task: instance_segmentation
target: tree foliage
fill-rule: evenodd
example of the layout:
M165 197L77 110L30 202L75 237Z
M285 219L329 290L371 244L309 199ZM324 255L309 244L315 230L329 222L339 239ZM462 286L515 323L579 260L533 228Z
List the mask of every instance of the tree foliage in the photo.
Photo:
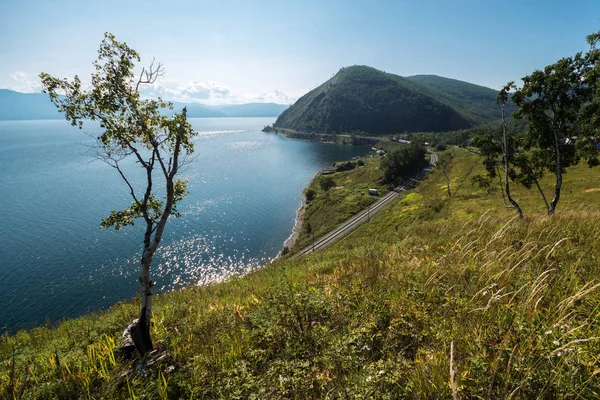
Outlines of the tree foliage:
M326 192L330 190L332 188L336 186L336 182L333 178L329 176L325 176L325 177L320 178L319 183L321 189Z
M106 33L98 52L98 58L94 63L95 72L91 76L89 89L85 89L78 75L72 80L55 78L45 72L40 75L44 89L52 101L71 123L81 129L90 122L98 122L103 131L96 139L95 156L112 166L127 185L132 201L132 205L120 211L114 210L101 223L101 227L113 227L118 230L141 219L145 226L141 264L142 308L139 320L132 328L131 334L136 347L143 354L152 349L149 328L151 313L151 300L153 283L150 279L150 265L161 240L169 216L178 216L177 205L187 194L187 181L177 178L186 156L194 151L193 140L195 133L187 120L186 109L169 117L160 111L173 108L171 104L158 99L141 99L140 86L153 84L163 73L161 64L152 63L149 68L143 68L137 80L134 74L135 64L141 60L139 54L124 43L118 42L112 34ZM132 177L141 166L145 172L142 184Z
M451 176L450 176L454 161L455 158L454 149L448 149L441 154L436 165L443 173L446 181L446 186L448 198L452 196L451 188Z
M421 170L428 162L426 158L426 150L423 144L415 141L410 144L402 147L395 151L386 155L382 161L381 167L384 171L384 182L391 185L398 185L406 179Z
M509 191L509 178L523 185L527 188L537 187L550 215L555 212L561 195L563 175L569 167L578 163L583 156L591 167L599 164L597 149L598 135L598 113L600 109L600 92L598 85L600 74L600 53L594 48L600 38L600 34L587 36L591 49L587 54L579 53L571 57L565 57L541 70L537 70L522 78L522 86L517 86L514 82L510 82L499 92L498 99L503 105L510 99L517 107L513 117L527 122L525 131L518 134L506 134L506 125L503 125L504 131L503 140L499 140L493 130L479 136L475 142L484 156L484 164L491 178L499 174L499 157L504 165L506 195L513 204ZM547 171L555 176L553 199L549 203L539 182Z

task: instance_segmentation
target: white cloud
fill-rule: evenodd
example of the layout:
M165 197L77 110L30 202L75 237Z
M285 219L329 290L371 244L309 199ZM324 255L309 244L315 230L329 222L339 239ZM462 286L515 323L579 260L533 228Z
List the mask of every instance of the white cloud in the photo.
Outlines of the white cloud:
M238 94L233 92L226 86L220 83L214 82L193 82L186 85L178 85L174 81L163 83L157 83L145 86L141 89L143 97L155 97L159 96L166 100L185 102L196 102L209 105L238 104L256 102L271 102L283 104L289 104L295 102L294 98L278 90L272 92L256 94Z
M19 92L29 93L40 92L41 90L41 82L37 78L37 76L35 80L30 80L24 72L16 71L10 76L11 80L11 84L7 88Z
M150 85L143 85L141 88L141 93L144 98L151 98L160 97L166 100L190 103L201 103L207 105L244 104L245 103L269 103L290 104L294 102L296 98L278 90L262 93L249 93L243 94L235 93L226 86L217 82L203 82L197 81L182 85L173 80L166 80ZM39 79L31 80L24 72L16 71L10 76L11 83L8 89L26 93L41 92L41 83ZM82 82L84 89L88 87L87 82Z

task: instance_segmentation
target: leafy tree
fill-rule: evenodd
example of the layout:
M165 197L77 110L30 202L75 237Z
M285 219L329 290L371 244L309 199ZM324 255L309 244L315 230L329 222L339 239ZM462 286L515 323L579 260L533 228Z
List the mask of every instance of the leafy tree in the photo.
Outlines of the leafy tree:
M590 167L594 167L600 165L600 161L598 155L598 144L600 139L598 129L600 125L600 49L595 48L600 40L600 32L594 34L588 35L587 40L590 46L590 50L586 55L586 60L589 66L582 79L589 88L591 92L592 100L587 103L582 112L581 125L584 135L580 135L577 145L579 153L587 162Z
M311 234L313 232L312 227L310 223L310 221L307 221L306 227L305 230L307 234Z
M356 163L351 161L346 161L348 162L338 164L336 167L336 172L342 172L351 170L355 168L356 168L357 164Z
M479 176L475 181L480 187L488 190L493 180L498 178L498 186L501 190L505 208L514 208L519 216L523 218L523 212L520 206L511 194L511 181L521 184L529 189L535 185L538 189L548 209L547 201L538 181L543 175L539 162L539 151L535 148L525 151L519 144L522 139L521 130L513 125L512 127L507 126L502 109L502 121L499 126L493 125L487 131L475 136L472 145L478 148L483 159L483 163L486 170L486 176ZM503 101L499 96L499 102Z
M454 160L455 156L453 151L448 150L441 154L436 165L442 172L445 178L447 185L446 184L448 197L451 197L451 184L450 175Z
M397 185L410 176L415 174L422 168L426 166L428 162L426 159L426 150L423 144L417 141L413 141L409 145L404 146L393 152L386 155L383 159L380 168L384 169L384 181L388 184L393 185Z
M579 158L574 146L570 143L570 138L579 134L581 126L580 111L585 104L590 101L592 93L592 86L586 83L583 78L589 71L590 66L589 59L578 52L574 57L564 58L544 68L524 77L522 87L517 87L513 82L509 82L499 94L507 98L510 91L513 102L519 107L513 116L517 118L526 119L529 123L522 145L525 150L537 148L544 168L555 174L554 197L548 207L548 214L552 215L555 211L560 198L562 185L562 176L568 167L578 162Z
M315 197L316 196L316 192L314 189L310 188L306 190L305 194L307 202L308 202L312 201Z
M336 184L335 180L331 177L327 176L328 177L322 177L319 182L319 184L322 190L326 192L330 189L336 186Z
M169 118L160 113L166 108L172 109L172 104L157 100L141 100L139 90L141 86L154 83L163 73L162 65L152 63L148 69L144 68L137 80L134 75L135 64L140 61L139 54L124 43L118 42L112 34L106 33L98 52L98 58L94 63L95 71L92 75L90 89L84 89L78 75L72 80L55 78L45 73L40 74L44 89L52 101L71 123L81 129L90 121L98 121L103 131L97 138L96 153L99 158L113 167L126 184L133 201L130 206L120 211L113 210L101 223L101 227L113 227L118 230L140 218L145 225L140 278L142 298L140 316L127 329L137 350L143 355L153 348L150 332L150 323L152 308L152 288L154 283L150 278L150 269L153 257L159 246L169 216L179 216L176 207L187 193L186 181L177 179L186 156L194 151L192 140L196 134L187 120L185 109ZM141 166L144 171L143 184L139 184L132 177ZM161 186L164 192L156 191ZM127 162L132 158L136 163Z

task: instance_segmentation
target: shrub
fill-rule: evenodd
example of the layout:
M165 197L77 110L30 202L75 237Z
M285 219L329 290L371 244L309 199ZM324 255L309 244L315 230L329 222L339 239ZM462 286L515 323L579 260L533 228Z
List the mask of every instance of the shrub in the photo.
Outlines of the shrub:
M336 172L340 172L352 170L352 169L356 168L356 163L349 161L348 162L340 164L336 166Z
M330 189L336 186L336 182L335 181L332 177L324 177L320 179L319 183L322 190L326 192Z

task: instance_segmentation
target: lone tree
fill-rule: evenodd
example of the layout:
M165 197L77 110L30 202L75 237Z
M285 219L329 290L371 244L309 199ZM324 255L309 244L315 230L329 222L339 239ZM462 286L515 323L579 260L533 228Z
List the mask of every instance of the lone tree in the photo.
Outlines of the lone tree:
M438 168L440 168L445 178L447 184L446 186L447 190L447 194L450 199L451 195L451 181L450 176L455 156L453 151L447 150L441 154L437 163Z
M179 215L176 206L187 193L187 182L177 178L186 156L194 151L192 140L196 134L187 120L186 109L169 117L161 114L161 110L173 108L172 104L157 100L141 100L140 87L154 83L163 73L162 65L153 63L147 68L143 68L138 78L134 74L135 63L140 61L140 55L124 43L117 42L112 34L106 33L98 52L98 58L94 63L95 71L92 75L90 89L84 89L78 75L72 80L55 78L45 73L40 74L44 91L72 125L82 129L87 122L97 121L103 131L97 138L95 147L97 157L114 168L126 184L133 201L130 206L120 211L113 211L101 221L101 228L113 226L116 230L128 225L133 225L136 219L141 219L145 225L140 277L141 291L141 310L139 318L127 328L139 354L144 355L153 348L150 332L150 325L152 306L152 288L154 284L150 278L150 269L153 257L158 248L168 219ZM144 169L144 177L141 183L133 177L140 167Z
M582 107L592 99L592 88L584 79L590 68L589 59L578 52L575 56L561 59L555 63L547 66L542 70L538 70L522 78L523 86L518 88L513 82L509 82L499 94L499 98L508 99L508 92L512 94L511 98L518 108L514 115L518 119L524 118L530 122L522 144L525 151L536 147L543 162L544 167L555 175L554 196L548 207L548 214L552 215L555 211L560 198L563 179L562 175L568 167L577 163L579 158L571 142L571 138L578 135L582 132L580 114Z
M319 184L322 190L326 192L330 189L336 186L336 184L335 180L331 177L323 177L319 180Z

